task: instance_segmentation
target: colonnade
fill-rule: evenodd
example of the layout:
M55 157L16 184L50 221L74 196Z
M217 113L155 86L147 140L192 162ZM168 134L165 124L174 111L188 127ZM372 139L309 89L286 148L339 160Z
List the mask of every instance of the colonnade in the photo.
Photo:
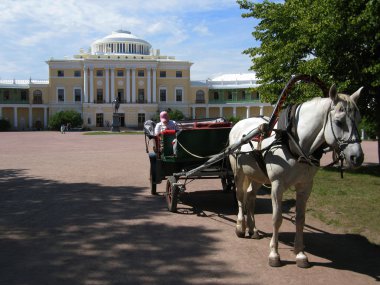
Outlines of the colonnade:
M126 67L122 69L126 72L124 72L124 76L123 78L125 82L124 88L125 92L126 103L135 103L138 101L136 89L136 67ZM146 67L144 73L144 78L146 78L146 92L145 96L147 103L157 103L156 88L156 67ZM115 92L115 69L120 70L120 68L114 67L104 67L105 73L105 97L104 99L105 103L110 103L118 96ZM94 66L84 66L84 103L92 103L95 101L94 94Z
M43 120L43 124L44 128L47 128L48 117L47 110L48 107L41 107L41 106L33 108L32 106L28 107L25 107L21 106L19 107L5 107L8 108L13 108L13 128L18 128L18 109L20 108L25 109L23 108L28 108L28 127L31 128L33 127L33 109L38 109L42 108L44 109ZM0 118L4 117L3 116L3 107L0 107Z
M196 118L196 109L199 108L206 109L206 118L210 117L209 116L209 109L212 108L219 108L219 116L222 117L223 117L224 111L223 113L223 109L232 107L233 111L233 116L236 117L237 115L237 108L243 108L240 106L218 106L220 107L214 106L201 106L203 107L192 106L192 118ZM250 108L253 106L246 106L246 118L250 118L251 117ZM264 116L264 106L258 106L260 109L260 116Z

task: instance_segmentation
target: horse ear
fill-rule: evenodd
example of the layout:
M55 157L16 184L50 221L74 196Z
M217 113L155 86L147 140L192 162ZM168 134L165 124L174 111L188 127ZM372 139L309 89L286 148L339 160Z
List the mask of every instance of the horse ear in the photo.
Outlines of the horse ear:
M352 100L356 103L357 103L357 101L362 93L363 93L363 89L365 88L362 87L360 88L354 93L350 96Z
M331 100L335 103L336 103L337 99L338 95L337 97L337 91L336 86L334 83L330 88L329 92L329 96Z

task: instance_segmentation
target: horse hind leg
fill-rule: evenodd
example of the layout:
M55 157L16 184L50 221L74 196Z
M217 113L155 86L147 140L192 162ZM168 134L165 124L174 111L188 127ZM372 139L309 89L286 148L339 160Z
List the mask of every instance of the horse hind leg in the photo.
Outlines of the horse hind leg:
M243 238L245 237L246 227L246 223L244 214L245 212L247 188L249 187L249 182L247 177L242 173L239 174L241 175L236 175L235 178L236 192L236 196L238 204L238 213L235 232L238 237Z
M253 182L252 182L248 190L247 189L246 207L247 213L247 217L248 233L251 238L255 239L259 239L261 237L260 236L255 224L255 220L254 213L255 209L256 195L258 190L261 186L261 184Z

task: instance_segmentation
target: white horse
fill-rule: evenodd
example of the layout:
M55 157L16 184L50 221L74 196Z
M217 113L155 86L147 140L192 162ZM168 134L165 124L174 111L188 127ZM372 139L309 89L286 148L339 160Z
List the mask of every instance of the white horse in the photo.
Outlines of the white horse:
M334 84L330 89L328 98L315 98L300 105L296 110L294 120L295 137L299 147L295 154L284 144L273 144L276 140L274 135L263 140L261 147L263 149L268 148L263 156L262 164L252 150L252 146L247 144L243 146L229 157L235 178L236 192L239 210L237 219L236 232L237 236L245 237L246 223L244 217L244 209L247 215L248 233L254 238L259 238L258 231L255 226L254 212L256 193L262 184L271 184L271 194L273 213L272 219L273 223L273 233L270 244L269 265L274 267L282 265L278 251L278 235L282 220L282 210L281 205L283 194L290 186L294 186L296 190L296 231L294 247L297 266L302 267L309 267L308 259L304 252L303 231L305 220L306 203L312 190L313 178L319 168L308 157L326 144L336 150L344 158L348 168L355 168L360 166L365 158L360 143L360 137L356 126L359 122L360 116L356 103L361 93L362 87L350 96L338 94ZM250 118L238 122L232 129L229 138L229 144L232 145L240 140L246 134L253 129L266 122L263 118ZM292 149L297 149L295 143L290 140L293 147ZM253 143L256 149L258 143ZM304 159L297 159L300 155Z

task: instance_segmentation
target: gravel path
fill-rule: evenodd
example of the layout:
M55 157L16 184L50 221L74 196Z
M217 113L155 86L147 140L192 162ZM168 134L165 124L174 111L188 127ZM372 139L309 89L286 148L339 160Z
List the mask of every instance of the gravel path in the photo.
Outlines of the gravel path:
M215 180L199 180L190 184L176 215L167 211L164 198L165 183L158 185L158 196L150 195L148 176L149 163L142 135L85 136L80 133L35 132L0 133L0 284L12 285L103 284L254 284L378 284L380 276L380 249L359 236L340 233L309 217L305 231L306 250L313 267L305 270L296 267L291 249L294 233L293 210L284 210L284 220L280 235L280 252L284 265L279 268L270 268L267 263L271 230L271 204L269 195L265 192L258 196L256 222L263 236L261 240L238 239L234 232L237 210L231 193L222 193L220 182ZM365 143L366 163L375 162L376 156ZM373 142L368 144L371 150Z

